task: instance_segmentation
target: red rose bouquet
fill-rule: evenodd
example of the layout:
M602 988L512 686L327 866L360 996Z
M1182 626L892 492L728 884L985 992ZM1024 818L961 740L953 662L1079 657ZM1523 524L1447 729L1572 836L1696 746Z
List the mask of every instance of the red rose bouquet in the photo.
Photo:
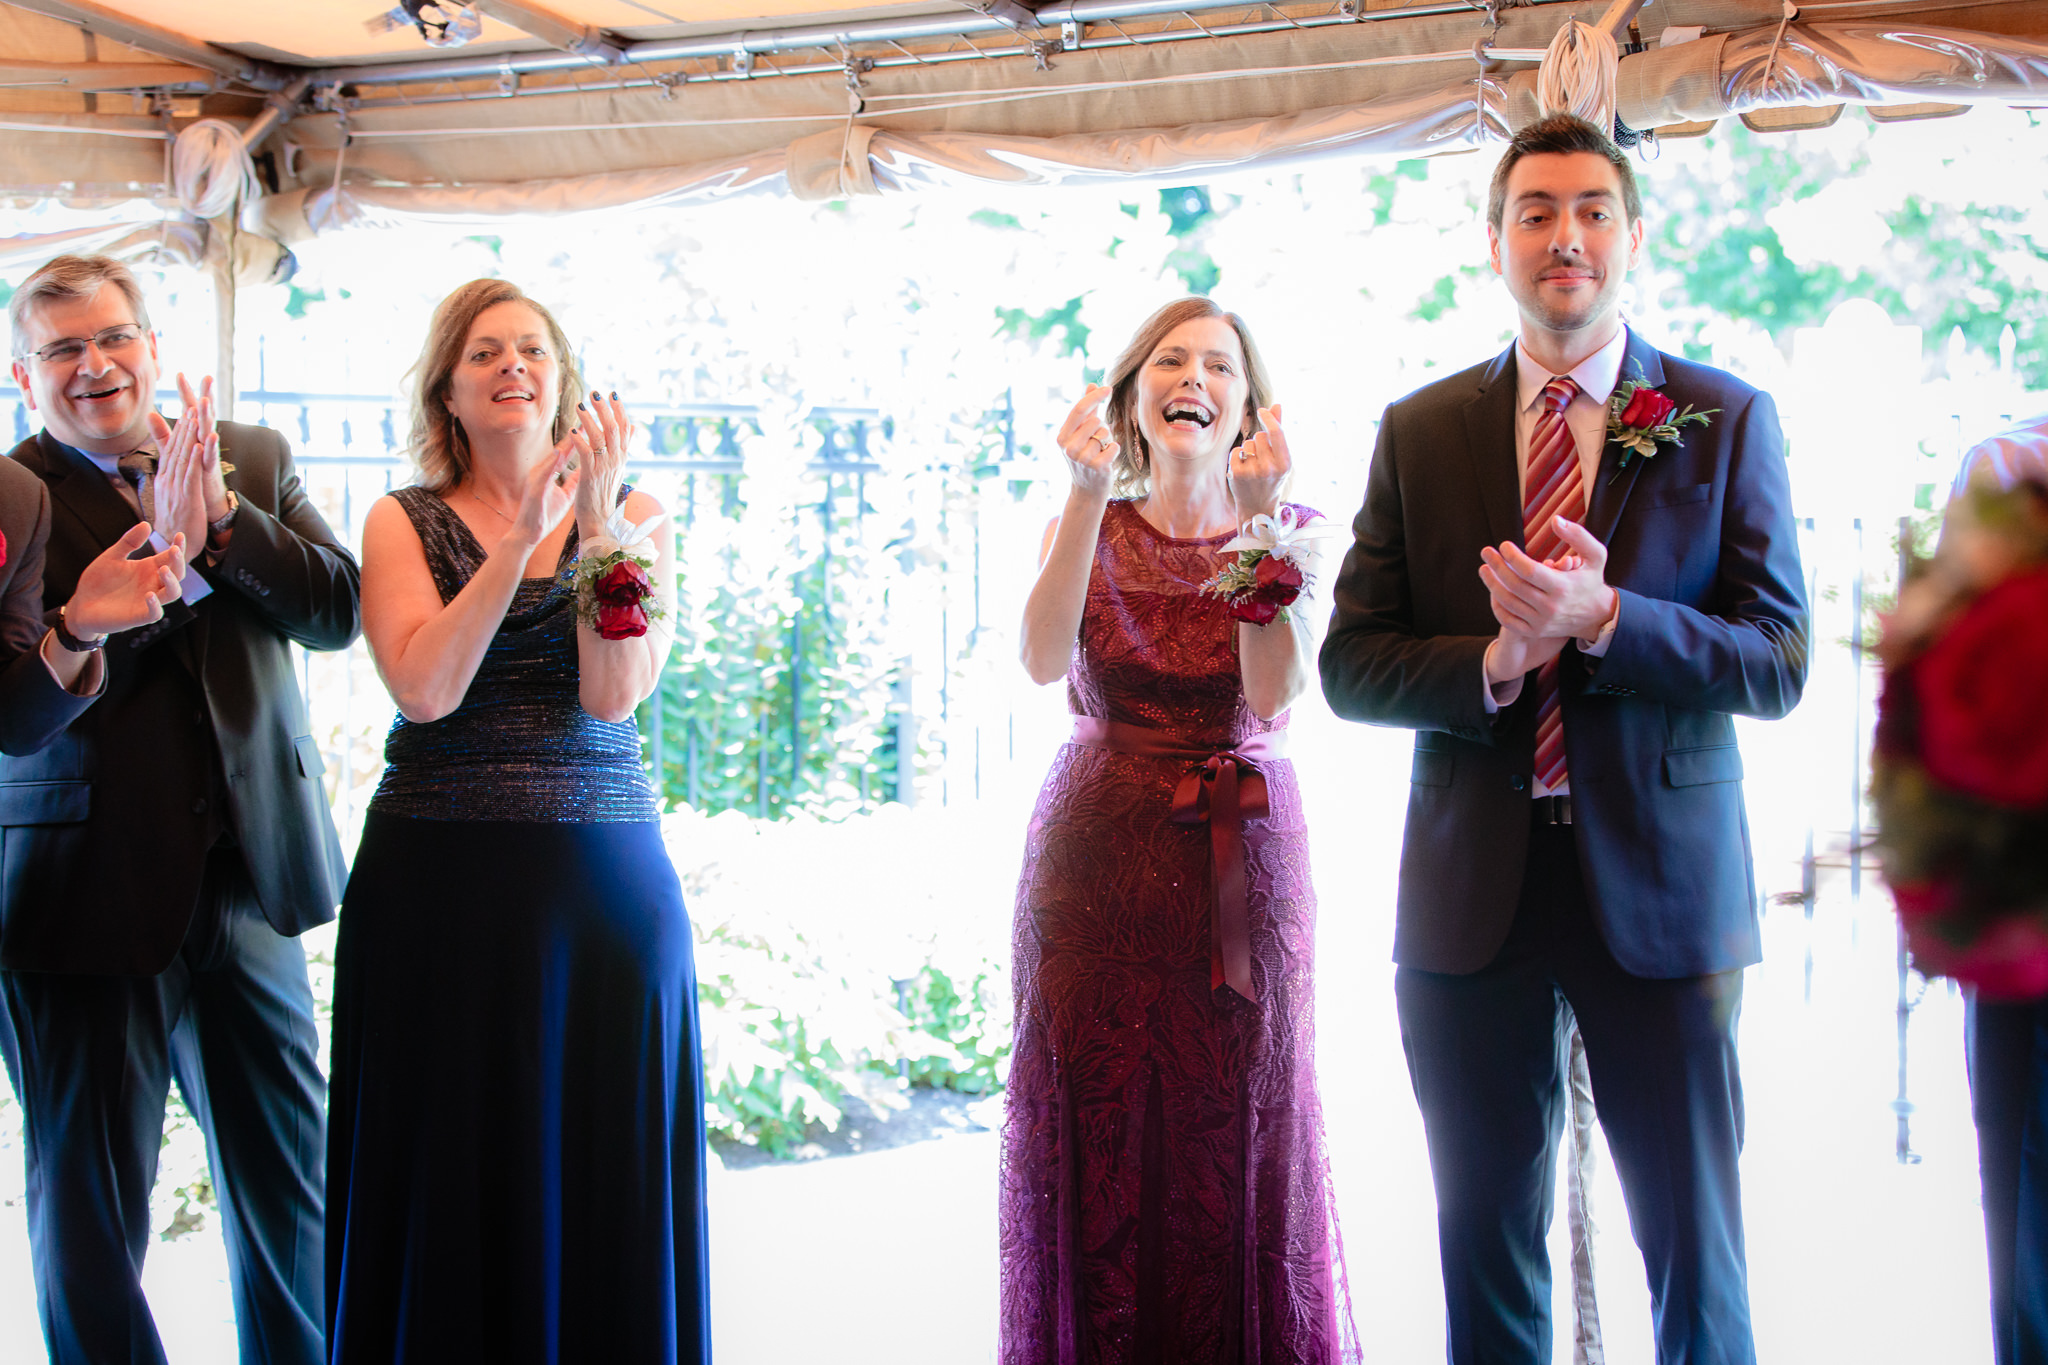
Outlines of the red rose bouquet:
M576 596L577 617L607 640L638 638L646 633L652 620L661 619L666 610L656 593L648 570L656 563L650 536L662 518L656 517L635 526L627 524L622 506L614 510L601 530L580 542L576 559L563 574Z
M1298 525L1294 508L1286 505L1277 516L1258 515L1245 523L1239 535L1221 547L1224 553L1235 552L1235 560L1202 584L1202 592L1223 598L1234 618L1261 626L1288 619L1287 608L1314 585L1306 570L1312 541L1331 533L1333 528L1323 521Z
M1941 550L1912 573L1879 646L1886 679L1879 705L1873 784L1886 872L1917 963L1923 971L1973 982L1986 996L2021 999L2048 995L2048 486L2024 483L2010 493L1975 491L1951 508Z

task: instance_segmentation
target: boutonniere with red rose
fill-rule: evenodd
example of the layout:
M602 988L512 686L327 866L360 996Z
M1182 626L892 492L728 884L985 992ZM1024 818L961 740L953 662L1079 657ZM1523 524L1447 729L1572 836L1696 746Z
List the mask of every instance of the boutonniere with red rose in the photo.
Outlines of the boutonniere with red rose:
M579 542L577 557L563 574L575 595L578 619L596 630L606 640L636 638L646 634L651 622L662 618L667 613L648 572L656 563L651 537L664 518L661 514L635 525L626 522L623 504L614 509L601 530Z
M1275 517L1261 514L1245 522L1237 536L1220 548L1222 553L1235 553L1236 559L1201 585L1202 592L1223 598L1234 618L1259 625L1288 621L1287 608L1314 585L1307 571L1312 543L1336 529L1321 519L1299 524L1294 507L1285 505Z
M4 533L0 533L0 567L4 567L7 559L7 545Z
M2048 995L2048 626L2048 485L2024 484L2010 492L1976 491L1951 507L1939 553L1916 566L1885 629L1879 652L1885 668L1873 763L1873 788L1887 878L1919 970L1972 982L1987 996L2022 999Z
M1608 401L1607 440L1623 448L1616 475L1637 455L1647 458L1656 455L1659 444L1676 444L1682 439L1682 428L1691 424L1707 425L1719 409L1696 411L1688 404L1682 411L1668 395L1650 386L1640 377L1620 382Z

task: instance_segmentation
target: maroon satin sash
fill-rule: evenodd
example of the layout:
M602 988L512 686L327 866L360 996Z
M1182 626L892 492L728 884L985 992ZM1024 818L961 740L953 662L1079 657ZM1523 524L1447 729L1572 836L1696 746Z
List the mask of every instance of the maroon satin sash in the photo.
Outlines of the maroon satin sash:
M1225 984L1249 1001L1258 999L1252 977L1248 922L1248 881L1242 831L1243 821L1269 815L1268 782L1257 765L1284 758L1285 731L1249 735L1225 750L1192 743L1170 732L1133 724L1077 715L1071 743L1136 756L1183 761L1190 766L1174 792L1171 817L1176 823L1209 824L1214 899L1211 928L1212 989Z

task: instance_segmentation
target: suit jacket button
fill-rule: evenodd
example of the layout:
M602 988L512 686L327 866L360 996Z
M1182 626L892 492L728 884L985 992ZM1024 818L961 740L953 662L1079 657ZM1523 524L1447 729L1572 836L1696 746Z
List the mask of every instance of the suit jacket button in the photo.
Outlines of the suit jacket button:
M194 814L203 814L207 811L208 803L205 798L199 798L193 803L192 810Z
M1523 774L1515 774L1510 776L1509 781L1510 788L1518 792L1526 789L1528 779Z
M195 711L192 718L193 724L197 727L205 725L205 713L202 711Z

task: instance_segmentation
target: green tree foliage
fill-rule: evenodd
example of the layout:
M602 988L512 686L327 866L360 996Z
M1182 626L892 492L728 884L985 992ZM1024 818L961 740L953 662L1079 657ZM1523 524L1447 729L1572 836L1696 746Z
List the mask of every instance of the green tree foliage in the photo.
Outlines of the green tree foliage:
M1690 349L1704 355L1703 334L1728 321L1757 327L1785 347L1794 328L1819 325L1841 302L1862 297L1877 302L1899 323L1921 326L1931 359L1957 327L1972 347L1995 354L2006 325L2017 334L2016 368L2030 387L2048 386L2048 225L2041 212L2039 155L2002 184L1945 182L1935 191L1901 168L1882 140L1912 136L1907 130L1874 127L1860 114L1846 116L1828 136L1756 135L1731 118L1679 166L1672 157L1640 167L1652 265L1662 284L1662 302L1692 338ZM1952 158L1931 157L1934 175L1960 161L1971 139L1970 123L1954 122Z

